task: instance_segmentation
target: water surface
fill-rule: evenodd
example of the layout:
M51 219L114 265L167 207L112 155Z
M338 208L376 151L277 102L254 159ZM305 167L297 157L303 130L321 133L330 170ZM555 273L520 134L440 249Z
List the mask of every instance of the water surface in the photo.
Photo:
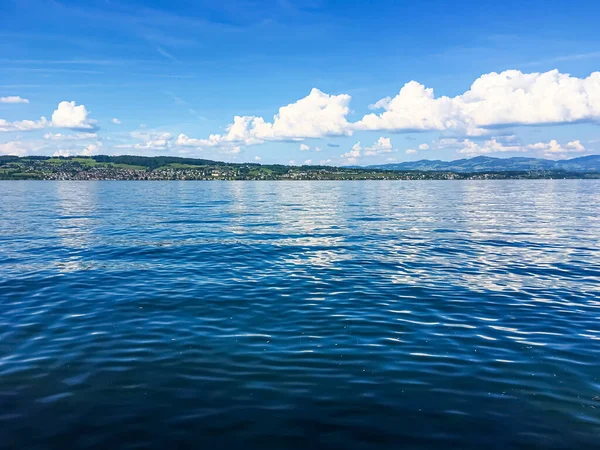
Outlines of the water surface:
M583 180L543 181L386 182L0 182L0 447L7 448L406 448L413 449L598 448L600 428L600 182Z

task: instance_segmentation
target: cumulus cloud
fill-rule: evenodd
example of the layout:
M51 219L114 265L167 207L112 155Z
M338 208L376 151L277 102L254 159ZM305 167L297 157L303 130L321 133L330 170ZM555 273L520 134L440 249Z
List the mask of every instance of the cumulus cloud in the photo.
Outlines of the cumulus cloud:
M114 147L118 149L132 149L158 151L167 150L173 146L173 137L171 133L165 132L139 131L130 132L131 137L141 141L133 144L119 144Z
M53 153L53 157L59 157L82 156L91 156L99 153L100 150L103 145L101 141L90 144L82 150L68 149L59 149Z
M308 159L304 161L304 165L310 165L312 164L312 160L310 159Z
M466 147L472 143L473 145L477 145L476 142L470 139L445 137L438 139L434 140L431 144L421 144L415 148L409 149L412 154L422 151L421 146L427 145L428 149L435 150L441 150L452 149L456 150ZM509 143L513 141L507 136L493 137L492 140L497 141L503 143Z
M350 151L341 155L341 158L343 158L350 164L355 164L357 161L359 157L360 159L362 149L361 144L360 142L356 142L358 143L354 144Z
M286 106L281 107L271 122L257 116L236 116L224 134L214 134L205 139L193 139L182 141L182 145L205 147L217 146L234 142L238 145L258 144L270 140L298 140L330 136L351 135L355 130L424 131L430 130L449 131L460 135L481 136L488 135L493 128L514 125L531 125L567 123L589 120L600 120L600 72L594 72L586 78L579 78L553 70L545 73L524 73L517 70L509 70L499 73L494 72L480 76L467 91L454 97L441 96L436 98L433 90L415 81L407 82L395 97L386 97L369 106L384 112L367 114L355 124L348 122L350 95L329 95L314 88L308 96ZM303 143L300 150L307 151L311 147ZM426 150L427 143L417 150Z
M191 138L184 134L179 134L176 139L170 132L145 131L135 131L130 133L131 137L139 141L135 143L120 144L115 146L116 149L130 149L154 151L164 151L176 149L183 153L188 153L187 148L198 150L213 148L217 149L220 153L231 154L236 154L241 152L241 146L234 143L236 142L228 142L220 141L212 136L207 139L199 139Z
M9 122L4 119L0 119L0 132L24 131L28 131L46 128L46 127L50 126L50 122L44 117L41 117L40 120L34 121L30 120L26 120L11 122Z
M568 148L573 152L582 152L586 151L585 147L581 144L580 140L576 140L574 141L568 142L567 147Z
M346 116L349 112L349 103L351 98L348 94L334 95L327 95L314 87L308 96L295 102L280 108L278 113L274 116L272 124L259 117L251 117L250 126L244 131L258 139L269 140L281 140L311 138L316 138L333 135L346 135L350 133Z
M172 134L167 132L161 132L155 133L151 132L149 133L139 133L138 137L140 137L143 141L143 143L138 143L135 148L144 148L156 150L165 149L171 145L173 138ZM135 137L137 133L131 133Z
M578 139L563 145L554 140L525 145L503 141L495 138L479 143L473 141L469 139L457 140L454 143L446 141L445 145L455 145L459 148L457 153L473 156L509 152L532 152L544 157L553 159L566 157L573 153L583 153L587 151Z
M242 142L235 139L223 139L223 136L214 134L209 136L208 139L203 139L191 138L184 134L180 134L177 139L176 142L177 145L187 147L194 147L199 149L233 145L238 142ZM246 144L253 143L250 141L245 141Z
M0 155L24 156L35 153L35 151L40 147L33 143L29 142L13 141L4 143L0 143Z
M235 116L232 124L228 126L225 134L212 134L206 139L196 139L181 135L178 144L183 146L204 147L226 146L231 144L240 145L260 144L266 141L284 141L301 140L307 138L318 138L329 136L352 135L352 129L346 118L349 112L349 103L351 98L348 94L330 95L313 88L308 96L286 106L281 107L271 122L267 122L264 118L255 116Z
M485 74L476 79L467 91L454 97L436 96L433 90L415 81L407 82L396 96L383 98L369 106L379 111L365 115L357 122L348 122L350 96L346 94L331 95L314 88L307 96L280 108L271 120L256 116L235 116L224 132L203 138L190 137L184 134L156 133L134 136L139 142L122 144L116 147L162 151L172 149L217 149L222 152L239 153L242 146L260 144L269 141L298 141L336 136L350 136L357 130L421 131L432 130L442 131L447 136L485 136L485 141L477 139L443 143L442 139L430 145L424 143L409 149L416 152L453 146L464 154L484 154L505 151L528 151L554 155L583 151L574 142L553 147L545 142L546 148L533 149L505 139L493 138L490 130L511 125L525 125L600 121L600 72L594 72L584 79L554 71L542 73L523 73L514 69L502 72ZM89 112L84 105L78 105L73 101L62 101L49 119L42 117L38 120L24 120L12 122L0 118L0 132L36 130L51 127L77 130L76 134L55 133L44 136L49 140L85 139L80 133L87 130L90 139L95 138L96 121L90 118ZM363 147L358 143L341 156L352 164L360 157L380 155L394 151L389 138L382 137L370 147ZM319 147L298 142L301 151L320 151ZM2 101L17 102L25 99L14 97L2 97ZM111 123L120 124L119 119L113 117Z
M467 139L460 141L456 141L460 148L457 153L465 154L469 156L483 155L488 154L507 152L526 152L530 150L526 147L528 146L514 145L510 145L500 142L496 139L492 139L479 143L473 141L469 139Z
M180 134L175 141L175 145L181 147L195 148L197 150L202 150L215 148L225 153L238 153L242 150L239 144L238 146L238 141L232 140L225 140L220 138L220 135L210 135L208 139L201 139L191 138L184 134Z
M184 134L180 134L176 140L176 144L180 146L189 147L211 147L217 145L217 141L211 142L210 139L205 140L201 139L191 138Z
M103 146L102 142L96 142L98 143L88 145L83 151L81 154L85 156L88 156L96 154L101 150L99 149Z
M383 98L372 104L368 104L368 108L372 110L387 109L392 99L390 96L386 96L388 97Z
M0 103L7 103L11 104L22 103L29 103L29 99L23 98L19 96L8 96L6 97L0 97Z
M574 153L584 153L588 151L583 144L578 140L571 141L566 144L561 144L554 140L547 142L541 142L530 144L524 144L514 135L503 135L483 140L475 140L467 138L442 138L434 141L430 144L422 144L418 146L418 150L414 148L410 148L405 151L408 155L416 154L425 149L440 150L454 150L458 153L469 157L505 153L511 152L516 153L528 153L534 156L549 158L563 158Z
M0 132L28 131L52 127L65 128L79 130L94 130L96 121L88 117L88 112L84 105L78 105L73 101L70 102L64 101L59 103L57 108L52 115L51 121L49 121L43 116L38 120L26 120L10 122L4 119L0 119Z
M301 144L300 145L300 151L310 151L319 152L322 150L319 146L311 147L303 143Z
M199 139L184 135L143 139L135 144L123 144L121 148L160 150L181 147L199 150L215 148L225 152L238 153L241 147L271 141L298 141L335 136L348 136L357 130L421 131L434 130L450 132L457 136L492 136L490 130L503 126L563 123L600 120L600 72L594 72L584 79L554 71L542 73L523 73L517 70L508 70L503 72L485 74L476 79L467 91L454 97L436 96L433 90L415 81L407 82L396 96L383 98L369 106L379 112L366 114L358 122L350 123L347 119L351 97L346 94L331 95L314 88L307 96L280 108L271 120L256 116L235 116L224 132ZM23 131L54 127L93 132L97 125L84 105L78 105L73 101L62 101L54 112L51 119L8 121L0 118L0 132ZM393 151L391 145L380 139L374 146L349 151L366 157ZM477 143L472 152L494 150L493 139L488 139L488 144ZM2 102L20 102L28 100L17 96L2 97ZM320 148L301 143L300 150L318 152ZM422 144L408 150L424 151L429 144ZM495 140L502 148L510 147L509 143ZM112 123L119 124L119 119L113 117ZM57 132L55 140L68 138L57 137L62 134ZM345 158L357 158L351 155Z
M566 123L600 119L600 72L595 72L586 78L573 77L555 70L543 73L523 73L517 70L509 70L502 72L485 74L478 78L465 93L454 97L435 97L433 90L415 81L407 82L394 98L387 97L373 104L373 108L385 110L381 114L370 113L354 124L355 129L401 131L452 130L474 136L486 134L487 129L500 126Z
M392 149L391 139L389 138L380 137L373 146L365 148L364 151L365 156L375 156L384 153L391 153Z
M393 148L390 138L380 137L372 146L368 147L362 147L360 141L355 144L354 145L349 152L342 154L341 157L345 159L347 163L351 164L355 164L360 156L374 156L393 152Z
M325 160L321 160L319 164L322 165L327 165L331 164L332 160L330 159L323 159Z
M220 153L231 154L236 154L241 152L241 146L235 144L235 142L222 142L212 136L208 139L199 139L191 138L181 133L176 139L170 132L140 131L135 131L130 133L131 137L140 141L140 142L129 144L120 144L115 146L116 149L130 149L154 151L165 151L179 148L179 152L186 152L181 148L192 148L197 150L201 150L209 148L216 148Z
M122 123L118 118L112 118L111 122L114 124L117 124L118 125Z
M89 118L88 117L88 111L84 105L78 105L73 101L70 102L66 101L61 101L52 116L52 126L73 129L91 129L95 128L95 121Z
M262 158L259 156L255 156L254 159L256 161L260 161Z
M541 153L544 157L552 159L559 158L565 158L569 156L573 153L581 153L586 152L586 149L579 140L571 141L564 145L559 144L556 140L552 140L547 143L539 143L528 146L529 149L536 150Z
M41 154L48 154L53 151L55 156L91 155L99 153L103 145L101 141L90 143L83 148L73 148L73 141L66 142L59 140L55 142L51 143L47 141L39 139L40 140L12 141L0 144L0 154L23 156ZM61 147L56 148L56 144L60 145L67 144L67 148Z

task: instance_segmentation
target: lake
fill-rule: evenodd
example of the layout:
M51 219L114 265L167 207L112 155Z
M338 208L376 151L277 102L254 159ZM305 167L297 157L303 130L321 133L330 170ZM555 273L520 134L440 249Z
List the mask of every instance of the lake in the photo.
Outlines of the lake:
M600 430L600 180L541 180L537 181L313 182L0 182L0 448L155 448L524 449L597 448Z

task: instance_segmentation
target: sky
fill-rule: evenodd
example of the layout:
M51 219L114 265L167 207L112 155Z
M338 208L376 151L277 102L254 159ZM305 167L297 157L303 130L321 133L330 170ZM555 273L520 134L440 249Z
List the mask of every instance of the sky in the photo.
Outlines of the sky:
M597 32L600 2L543 0L464 1L252 0L130 0L1 0L0 5L0 154L27 155L86 155L101 154L170 155L227 161L290 164L365 165L429 159L451 160L482 155L498 157L526 156L560 159L600 153L600 39Z

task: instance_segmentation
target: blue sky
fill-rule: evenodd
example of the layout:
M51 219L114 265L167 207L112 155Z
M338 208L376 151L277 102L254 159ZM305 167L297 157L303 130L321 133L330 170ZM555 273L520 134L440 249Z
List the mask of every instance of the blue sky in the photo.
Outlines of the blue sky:
M4 0L0 5L0 154L132 154L189 156L231 161L259 161L264 163L367 164L422 159L454 159L482 154L503 157L516 156L573 157L600 152L600 40L596 29L600 6L587 2L539 1L303 1L128 1Z

